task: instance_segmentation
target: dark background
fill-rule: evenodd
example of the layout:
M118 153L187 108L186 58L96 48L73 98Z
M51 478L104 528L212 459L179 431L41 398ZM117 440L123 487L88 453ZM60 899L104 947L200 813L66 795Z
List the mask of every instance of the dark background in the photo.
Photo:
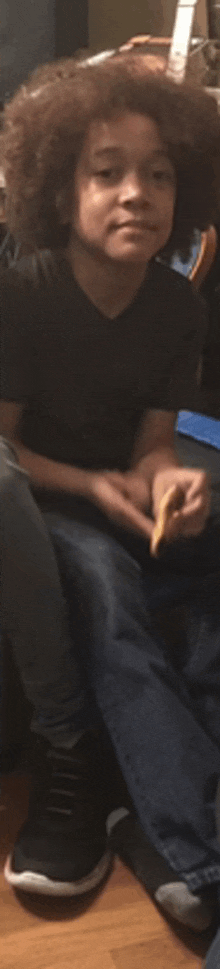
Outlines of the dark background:
M38 65L58 57L71 55L78 49L88 46L88 5L87 0L1 0L0 29L0 53L1 63L0 86L0 100L4 100L12 95L16 89Z

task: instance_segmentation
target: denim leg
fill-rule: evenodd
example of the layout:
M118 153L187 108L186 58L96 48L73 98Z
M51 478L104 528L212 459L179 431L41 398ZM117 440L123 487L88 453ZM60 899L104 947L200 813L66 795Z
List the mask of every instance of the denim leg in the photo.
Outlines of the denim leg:
M1 545L1 625L10 638L25 693L34 708L34 716L32 727L36 732L45 736L53 743L68 743L84 725L86 716L83 690L70 641L66 611L56 561L51 543L41 515L29 489L27 476L18 465L13 450L0 438L0 523Z
M128 540L128 549L113 534L87 523L62 518L52 529L70 612L74 621L76 597L81 614L83 634L81 638L81 662L88 672L100 710L114 746L136 810L145 833L173 869L195 891L204 885L220 881L220 846L217 842L214 803L220 768L220 750L195 717L192 700L186 679L175 670L170 661L165 643L156 630L152 618L152 599L156 589L158 602L173 601L189 594L192 575L168 571L167 563L153 565L146 547L134 558L131 553L132 538Z
M181 661L181 671L190 697L192 709L204 729L220 750L220 525L219 518L211 518L206 529L198 539L190 543L189 552L187 559L187 570L190 577L190 587L186 603L186 649Z

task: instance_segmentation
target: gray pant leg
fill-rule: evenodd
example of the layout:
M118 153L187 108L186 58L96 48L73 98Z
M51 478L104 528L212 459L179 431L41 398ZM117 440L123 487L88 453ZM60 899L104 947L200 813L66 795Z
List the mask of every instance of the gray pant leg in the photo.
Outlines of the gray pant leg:
M79 677L70 640L64 601L55 557L49 536L38 508L30 492L26 473L18 466L13 449L0 438L0 527L1 549L1 624L10 639L26 696L34 707L34 718L32 729L46 736L55 744L70 744L81 727L83 720L83 695L80 689Z

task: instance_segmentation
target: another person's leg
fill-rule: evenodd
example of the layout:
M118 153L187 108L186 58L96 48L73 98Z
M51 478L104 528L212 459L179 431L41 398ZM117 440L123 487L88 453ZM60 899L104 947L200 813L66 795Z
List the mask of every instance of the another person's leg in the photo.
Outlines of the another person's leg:
M66 609L54 553L46 527L29 490L27 475L19 468L13 450L1 439L0 446L0 523L1 545L1 622L11 641L25 693L35 709L32 728L41 740L35 746L35 783L30 803L28 820L15 848L13 861L7 864L6 878L21 888L53 894L72 894L85 891L99 882L107 869L106 839L100 781L102 769L98 735L93 729L96 725L94 712L89 707L70 639Z
M74 740L77 729L81 729L81 712L84 708L85 699L79 680L79 672L72 653L65 603L62 592L55 556L45 524L29 489L27 474L18 466L14 452L5 442L0 441L0 501L1 507L0 524L1 546L1 622L11 641L25 694L35 710L32 728L58 746Z

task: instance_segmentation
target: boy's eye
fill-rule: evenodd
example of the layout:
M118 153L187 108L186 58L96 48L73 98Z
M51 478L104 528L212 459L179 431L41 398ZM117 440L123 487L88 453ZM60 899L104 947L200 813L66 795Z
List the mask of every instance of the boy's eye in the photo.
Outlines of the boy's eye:
M113 173L113 170L111 169L105 168L107 169L102 169L98 174L102 177L107 179L110 178Z
M167 170L163 170L157 169L152 172L154 180L159 181L157 182L169 181L173 181L173 176L171 172Z
M95 176L104 180L109 181L107 180L112 180L117 178L117 172L116 168L107 168L107 167L102 169L95 172Z

